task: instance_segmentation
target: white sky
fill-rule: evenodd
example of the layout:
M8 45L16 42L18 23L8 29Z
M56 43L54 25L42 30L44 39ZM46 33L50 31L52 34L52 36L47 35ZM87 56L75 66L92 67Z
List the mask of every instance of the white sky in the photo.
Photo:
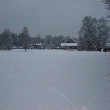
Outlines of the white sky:
M70 35L70 37L73 37L78 38L78 32L80 29L82 21L85 16L90 16L98 18L102 17L106 17L107 13L107 10L104 8L106 7L104 3L100 2L103 0L0 0L0 32L1 34L4 30L6 28L11 29L9 30L17 34L21 32L24 26L27 26L31 37L37 36L39 34L42 36L40 37L45 37L47 35L53 35L51 36L59 35L63 35L65 36Z

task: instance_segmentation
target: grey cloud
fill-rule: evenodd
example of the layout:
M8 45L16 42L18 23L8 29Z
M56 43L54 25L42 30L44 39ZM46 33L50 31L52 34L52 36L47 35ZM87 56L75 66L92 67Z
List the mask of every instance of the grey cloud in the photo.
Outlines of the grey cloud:
M86 16L100 17L105 16L106 16L105 13L106 13L105 6L101 1L101 0L60 0L17 0L8 0L10 1L5 0L1 0L0 3L1 4L0 9L1 10L0 15L1 20L0 25L0 33L2 33L5 28L9 28L12 32L19 33L20 33L23 27L26 26L28 27L29 32L31 36L37 36L38 33L39 35L40 33L41 37L45 37L46 34L49 34L53 36L63 34L64 36L69 35L72 37L78 37L78 32L80 28L82 19Z

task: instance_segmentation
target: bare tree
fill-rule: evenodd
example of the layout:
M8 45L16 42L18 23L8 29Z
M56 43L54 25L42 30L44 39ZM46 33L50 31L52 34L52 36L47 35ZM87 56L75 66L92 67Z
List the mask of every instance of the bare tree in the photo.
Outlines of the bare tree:
M103 2L107 5L106 9L108 9L110 11L110 0L104 0L101 2ZM107 18L110 18L110 12L109 13L107 16Z
M82 21L82 25L80 30L79 33L79 42L78 44L81 50L85 50L84 49L91 51L89 50L97 50L95 49L99 50L100 48L104 48L107 41L109 37L110 28L109 27L107 24L108 23L105 19L105 18L96 19L96 18L89 17L85 17Z
M95 44L95 42L96 32L97 34L96 29L97 20L96 19L89 16L90 17L86 17L82 20L82 24L83 23L79 32L79 40L83 48L83 49L90 50L94 50Z
M25 26L23 29L22 34L21 32L21 37L22 41L21 39L22 43L23 41L25 52L29 43L29 36L27 27Z

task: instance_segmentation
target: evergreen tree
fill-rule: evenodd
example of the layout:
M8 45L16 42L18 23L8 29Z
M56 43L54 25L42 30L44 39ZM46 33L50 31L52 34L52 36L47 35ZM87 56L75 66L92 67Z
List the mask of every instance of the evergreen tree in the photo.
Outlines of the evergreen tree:
M4 31L0 36L0 48L2 49L11 50L12 46L11 37L10 31L6 29Z

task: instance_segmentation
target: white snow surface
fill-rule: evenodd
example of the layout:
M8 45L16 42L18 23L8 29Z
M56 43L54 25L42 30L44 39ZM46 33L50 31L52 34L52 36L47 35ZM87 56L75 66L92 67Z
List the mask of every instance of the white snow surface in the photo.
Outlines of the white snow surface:
M10 51L0 51L0 110L110 110L110 52L93 52L95 51L89 52L85 51L83 52L77 51L55 50L27 50L26 52L22 49L14 49Z

